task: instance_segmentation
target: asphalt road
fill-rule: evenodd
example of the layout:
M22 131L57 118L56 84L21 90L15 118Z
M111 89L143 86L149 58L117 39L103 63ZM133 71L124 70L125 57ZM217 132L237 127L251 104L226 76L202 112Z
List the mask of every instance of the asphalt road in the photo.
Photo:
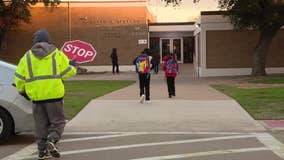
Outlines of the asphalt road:
M8 141L3 144L0 144L0 159L1 159L14 153L26 147L34 142L34 136L30 134L23 134L21 135L16 135L11 137Z
M144 132L128 133L103 133L99 134L88 132L90 133L81 133L65 133L59 146L62 156L60 159L69 160L91 160L89 159L101 160L172 160L241 160L245 159L250 160L283 160L279 157L283 155L279 149L283 144L278 141L268 133L245 133L204 133L175 133L171 132L159 133L148 133ZM0 159L4 160L19 159L36 159L36 144L26 145L33 142L33 137L30 135L23 135L21 136L17 136L8 143L1 146L0 153Z

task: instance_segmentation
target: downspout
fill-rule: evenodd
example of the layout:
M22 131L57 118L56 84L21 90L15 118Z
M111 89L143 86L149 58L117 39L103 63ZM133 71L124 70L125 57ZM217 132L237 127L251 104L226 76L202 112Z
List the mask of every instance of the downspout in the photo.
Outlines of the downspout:
M195 41L195 53L197 54L194 54L198 56L196 56L197 60L197 77L200 77L200 55L201 51L200 53L201 46L200 42L202 41L200 41L201 35L200 36L201 31L200 24L195 24L196 28L195 33L194 31Z
M71 19L70 6L70 1L68 0L67 4L68 6L68 36L70 42L72 40L71 33Z

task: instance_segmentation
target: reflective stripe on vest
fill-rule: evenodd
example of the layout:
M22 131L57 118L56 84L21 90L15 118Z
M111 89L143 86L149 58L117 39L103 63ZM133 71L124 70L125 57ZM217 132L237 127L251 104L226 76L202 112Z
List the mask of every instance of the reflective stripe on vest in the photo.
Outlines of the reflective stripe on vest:
M48 75L34 76L33 73L31 60L30 55L32 53L31 51L26 54L26 55L28 67L29 75L30 79L27 79L26 82L31 82L37 80L53 79L59 79L62 77L59 75L57 75L57 71L55 53L52 55L52 65L53 75Z
M66 74L73 69L72 68L70 65L68 68L63 71L60 75L60 77L64 76Z
M28 68L29 76L32 80L33 77L32 66L30 55L31 51L27 53L26 56Z
M56 65L57 67L55 56L56 56L55 52L52 56L52 62L53 72L53 76L56 76L57 74L57 69Z
M20 79L26 81L26 78L25 77L21 75L16 72L15 71L15 76Z

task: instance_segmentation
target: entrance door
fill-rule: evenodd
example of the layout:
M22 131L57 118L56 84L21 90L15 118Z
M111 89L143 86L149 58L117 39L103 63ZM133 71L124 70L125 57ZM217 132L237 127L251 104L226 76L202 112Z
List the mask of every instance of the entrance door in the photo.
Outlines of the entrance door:
M160 49L161 47L160 53L161 57L163 57L169 53L173 53L178 63L183 63L183 44L183 39L181 38L161 38L160 41Z

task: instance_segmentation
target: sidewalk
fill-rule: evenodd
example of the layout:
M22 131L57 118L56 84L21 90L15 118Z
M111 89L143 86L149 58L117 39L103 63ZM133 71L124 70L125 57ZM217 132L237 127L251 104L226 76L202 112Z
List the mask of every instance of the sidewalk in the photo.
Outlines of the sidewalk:
M216 83L224 81L231 81L223 78L196 78L192 72L192 65L181 65L181 72L176 81L176 91L177 97L170 99L167 96L167 92L166 83L162 72L157 75L153 74L151 78L151 104L142 104L138 103L139 96L138 83L104 96L92 101L73 119L66 125L66 131L95 132L256 132L265 131L264 127L250 117L248 113L242 109L237 102L210 87L209 83ZM137 80L137 75L132 72L125 72L118 75L113 75L109 73L98 75L78 76L73 79L118 79Z

